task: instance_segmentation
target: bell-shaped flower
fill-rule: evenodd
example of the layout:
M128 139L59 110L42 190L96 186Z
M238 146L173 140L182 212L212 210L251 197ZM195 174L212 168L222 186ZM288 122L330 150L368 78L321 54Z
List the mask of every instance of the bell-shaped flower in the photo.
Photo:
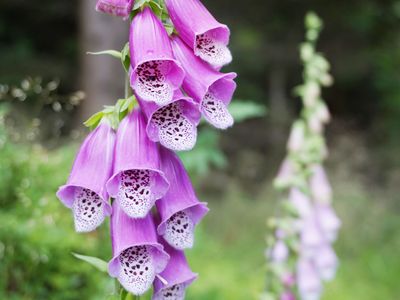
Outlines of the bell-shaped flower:
M276 241L276 242L269 253L268 252L269 260L270 258L273 262L280 263L285 262L288 258L289 254L289 250L287 246L283 240L280 239Z
M297 188L291 188L290 191L289 196L289 200L297 210L301 218L308 218L313 212L313 207L309 198L309 197L302 192Z
M164 250L162 245L158 243L153 219L150 212L145 218L139 219L131 218L122 210L117 201L113 202L113 213L111 217L111 235L113 255L108 267L110 276L116 278L126 290L135 295L142 295L150 288L156 276L164 270L169 260L169 256Z
M170 184L170 188L164 197L156 202L156 205L161 218L161 221L157 229L159 235L163 236L168 243L175 248L180 250L192 247L194 242L194 230L195 226L205 215L208 211L206 204L198 201L189 177L182 163L175 153L167 149L161 148L161 156L162 168Z
M128 18L130 13L132 10L134 4L134 0L98 0L96 6L96 10L99 11L117 16L122 16L120 17Z
M329 204L324 204L320 203L319 205L318 202L315 206L315 213L320 227L328 241L333 242L336 240L338 231L341 226L341 222L334 210Z
M180 151L191 150L195 145L197 138L197 126L201 117L198 107L191 98L184 96L180 90L176 90L174 94L173 100L171 103L161 107L153 102L142 101L138 98L141 107L147 118L147 133L150 139L155 142L160 142L163 146L175 151Z
M105 217L111 214L111 207L108 201L109 197L105 187L107 181L110 177L112 172L113 160L115 141L115 133L106 120L102 121L95 130L90 133L84 141L76 157L73 167L66 185L60 187L57 193L58 198L68 207L72 209L74 217L75 228L77 232L88 232L93 230L99 226L103 221Z
M188 47L179 37L175 36L172 40L172 46L176 59L180 62L186 73L186 75L182 85L185 92L199 104L200 110L207 121L214 126L221 129L225 129L233 125L234 120L228 110L227 107L231 100L237 84L232 80L236 77L236 73L221 73L211 68L200 59L194 55L192 51Z
M166 0L165 2L170 16L175 28L184 42L193 49L194 54L215 67L220 67L231 62L232 56L227 46L229 42L230 31L226 25L219 23L199 0Z
M186 288L197 278L197 274L193 273L190 268L183 252L170 247L167 243L163 243L165 251L170 255L170 259L166 268L160 275L167 283L163 283L159 278L156 278L154 282L154 292L152 300L184 300L185 296Z
M118 202L121 207L130 217L137 218L142 218L146 216L153 206L155 202L165 194L168 188L168 182L160 168L159 154L157 145L148 138L146 132L146 124L141 109L134 109L120 124L117 133L117 137L115 150L114 169L113 175L107 183L107 192Z
M178 62L174 59L168 35L160 20L156 17L150 8L146 7L135 16L131 25L129 42L132 71L130 77L131 85L139 97L146 101L153 101L160 105L164 105L170 102L173 98L174 91L180 87L185 74Z
M332 281L335 276L338 265L338 259L334 251L329 243L325 243L319 247L317 251L317 255L315 255L313 260L314 260L316 268L318 271L322 279L326 281Z
M326 174L324 168L320 165L315 165L312 170L312 175L310 179L310 185L311 193L313 197L316 202L325 203L330 203L332 198L332 189L329 182Z
M314 213L306 218L302 220L301 225L300 240L301 238L301 251L305 257L313 257L317 251L319 246L326 242L326 239L320 227L317 219Z
M297 283L300 296L302 300L316 300L320 299L322 291L322 283L317 270L312 262L308 259L304 258L300 258L299 262L297 264Z

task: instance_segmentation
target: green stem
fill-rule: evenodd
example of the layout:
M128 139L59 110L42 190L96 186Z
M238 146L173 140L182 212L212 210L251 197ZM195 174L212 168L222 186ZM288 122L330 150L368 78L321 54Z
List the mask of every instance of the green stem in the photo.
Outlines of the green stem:
M126 72L125 79L125 97L126 99L133 95L132 90L130 86L130 81L129 74L130 73Z

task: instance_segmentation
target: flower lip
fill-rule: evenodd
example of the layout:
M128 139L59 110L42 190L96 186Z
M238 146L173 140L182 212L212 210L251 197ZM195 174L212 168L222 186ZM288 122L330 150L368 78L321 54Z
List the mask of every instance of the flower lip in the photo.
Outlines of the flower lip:
M184 96L181 91L176 90L172 102L163 106L159 106L153 102L148 102L141 100L139 96L138 98L140 105L147 117L147 122L146 131L149 138L155 142L160 142L163 146L175 151L186 151L192 149L196 142L197 136L197 125L199 124L201 116L197 103L195 102L189 97Z
M114 254L114 255L110 262L109 261L108 269L110 276L115 277L119 276L118 275L119 267L118 262L119 256L126 250L133 247L146 246L150 246L155 252L157 258L160 263L156 265L156 273L160 273L163 269L164 270L167 264L169 259L169 255L165 252L163 246L160 244L156 242L150 243L152 242L148 242L146 243L135 243L125 248L120 250L118 253Z
M172 247L164 240L160 237L160 242L164 247L165 251L170 255L170 259L166 267L160 275L167 281L167 284L162 283L157 277L154 283L154 294L152 299L158 299L159 294L164 290L172 287L175 285L184 285L185 288L198 278L198 274L191 271L183 251L177 250Z
M67 184L60 187L56 194L57 196L66 207L71 208L72 208L73 204L75 200L75 194L76 190L81 188L83 189L87 189L95 192L99 197L104 206L106 216L110 216L112 212L112 210L111 206L107 200L103 200L106 194L106 199L108 199L108 195L104 190L102 194L97 193L94 190L87 186L83 186Z
M181 211L189 211L193 219L194 225L195 225L207 214L209 210L207 207L207 203L203 202L198 202L200 203L183 205L179 211L174 212L170 211L164 216L163 217L163 221L161 221L157 228L157 232L159 235L163 235L165 233L167 222L172 216Z

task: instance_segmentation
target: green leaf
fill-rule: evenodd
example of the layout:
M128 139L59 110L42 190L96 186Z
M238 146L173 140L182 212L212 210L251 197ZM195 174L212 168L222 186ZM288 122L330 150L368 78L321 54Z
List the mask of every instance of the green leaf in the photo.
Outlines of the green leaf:
M108 266L107 262L99 258L95 257L88 256L82 255L76 253L72 253L75 257L90 264L95 267L102 272L104 272L106 273L108 269Z
M84 122L84 125L92 130L92 129L96 128L98 124L99 124L102 119L104 115L104 112L102 111L100 111L91 116L89 119Z
M121 52L121 61L124 68L127 73L129 71L130 63L130 62L129 43L126 43L124 47Z
M94 55L109 55L119 59L121 59L122 55L120 54L122 53L116 50L103 50L105 51L93 52L87 52L87 54Z
M236 123L237 122L241 122L248 119L265 116L267 111L264 105L263 105L248 101L236 100L234 100L229 106L229 110L233 117Z

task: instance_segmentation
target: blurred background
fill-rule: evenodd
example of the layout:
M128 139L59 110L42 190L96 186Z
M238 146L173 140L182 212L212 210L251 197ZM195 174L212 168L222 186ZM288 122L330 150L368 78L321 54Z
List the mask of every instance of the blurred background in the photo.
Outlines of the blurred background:
M326 23L318 47L331 63L335 84L323 93L334 118L327 130L329 153L327 168L334 190L334 205L344 223L336 247L341 263L336 280L327 285L323 299L350 300L400 299L400 217L400 0L313 1L285 0L203 0L220 21L229 25L232 31L231 44L234 60L225 70L239 73L236 98L253 102L258 105L246 106L247 112L238 105L234 107L238 112L238 123L231 129L220 133L206 126L201 129L197 149L183 156L201 199L210 203L211 211L198 230L195 248L188 253L192 268L201 275L189 290L187 299L245 300L258 298L265 286L265 238L267 234L266 219L274 214L278 198L272 187L272 180L285 153L285 144L291 123L296 116L301 101L293 95L293 88L303 80L298 48L304 34L303 18L306 12L314 9ZM113 282L105 275L70 254L75 252L108 260L111 252L107 223L94 233L82 235L74 233L71 213L54 197L58 186L65 182L78 146L86 132L81 123L105 104L111 104L123 95L123 71L118 60L107 56L89 56L86 52L122 48L127 39L128 23L94 11L95 0L70 1L50 0L35 1L1 0L0 5L0 299L105 299L112 289Z

